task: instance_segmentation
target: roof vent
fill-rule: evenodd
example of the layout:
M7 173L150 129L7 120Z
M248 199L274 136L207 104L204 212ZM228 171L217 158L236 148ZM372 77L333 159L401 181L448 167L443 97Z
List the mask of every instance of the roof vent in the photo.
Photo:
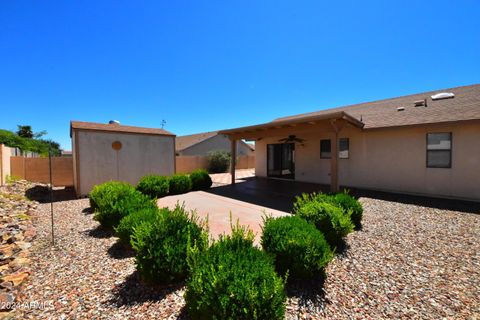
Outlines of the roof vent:
M121 123L117 120L111 120L110 119L109 124L115 125L119 125Z
M443 92L431 96L432 100L439 100L453 98L455 97L454 93L451 93Z
M404 111L405 109L405 107L397 107L397 111Z
M425 106L426 108L427 104L427 100L425 99L423 100L418 100L414 102L415 107Z

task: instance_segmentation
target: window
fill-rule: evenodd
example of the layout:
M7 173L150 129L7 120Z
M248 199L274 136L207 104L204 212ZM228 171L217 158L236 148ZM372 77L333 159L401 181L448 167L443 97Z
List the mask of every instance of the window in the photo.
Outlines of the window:
M340 138L339 141L339 158L342 159L348 159L349 157L349 138Z
M452 162L451 164L452 153L451 155L452 147L452 133L427 133L427 168L451 168Z
M323 140L320 140L320 158L324 159L328 159L331 158L331 140L327 139Z

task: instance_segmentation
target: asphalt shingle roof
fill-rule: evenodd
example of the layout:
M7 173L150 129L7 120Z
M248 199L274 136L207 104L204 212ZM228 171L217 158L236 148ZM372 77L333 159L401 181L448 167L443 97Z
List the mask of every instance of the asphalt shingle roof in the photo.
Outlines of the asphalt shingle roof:
M189 135L181 136L177 136L176 138L175 145L176 152L184 150L192 146L210 138L218 134L218 131L213 131L211 132L207 132Z
M89 122L71 121L71 130L74 129L88 130L101 131L113 132L130 133L144 134L157 135L162 135L175 136L174 134L163 129L157 128L147 128L143 127L129 126L118 124L110 124Z
M401 126L415 125L433 123L450 122L466 120L476 120L480 119L480 84L438 90L371 102L363 103L319 111L280 118L273 120L273 124L277 121L300 120L303 118L343 111L349 115L361 121L365 124L364 129ZM432 100L431 96L443 92L450 92L455 94L454 98L439 100ZM420 100L427 100L427 107L423 106L415 107L414 102ZM403 111L398 111L399 106L405 108Z

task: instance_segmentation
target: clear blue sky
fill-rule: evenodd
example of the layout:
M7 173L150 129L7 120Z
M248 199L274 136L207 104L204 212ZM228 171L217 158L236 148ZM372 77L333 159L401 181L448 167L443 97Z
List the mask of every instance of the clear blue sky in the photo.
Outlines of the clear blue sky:
M162 119L166 120L166 129L180 135L266 122L276 117L407 94L480 82L480 1L278 1L62 1L25 1L0 1L0 128L14 130L17 124L31 124L35 131L45 130L66 149L70 149L69 120L104 122L114 118L125 124L160 128Z

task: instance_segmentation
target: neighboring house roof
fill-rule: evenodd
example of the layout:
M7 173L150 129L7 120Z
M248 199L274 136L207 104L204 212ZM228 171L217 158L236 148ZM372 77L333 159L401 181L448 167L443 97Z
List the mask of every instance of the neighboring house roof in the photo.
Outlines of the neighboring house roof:
M276 128L293 124L311 122L328 119L343 119L358 127L369 129L416 125L473 120L480 120L480 84L438 90L382 100L346 106L279 118L267 123L256 125L219 131L225 134L237 134L241 132L252 132L265 129ZM438 100L433 100L430 96L443 92L454 93L454 98ZM415 101L426 100L426 106L415 106ZM403 107L403 112L397 109Z
M175 146L176 151L178 152L186 149L194 145L204 141L208 139L217 135L219 131L214 131L210 132L207 132L189 135L181 136L176 137Z
M149 128L132 126L128 126L119 124L115 124L95 123L91 122L71 121L70 130L70 137L73 129L87 130L107 132L133 133L139 134L158 135L175 136L174 134L165 130L158 128Z
M448 122L480 119L480 84L472 85L432 91L388 99L352 105L308 113L275 119L273 122L281 121L296 120L313 116L317 116L335 112L343 111L361 121L365 124L364 129L374 128L414 125L432 123ZM454 98L438 100L432 100L431 96L443 92L450 92L455 94ZM422 106L416 107L414 101L427 100L427 107ZM399 106L405 108L403 111L398 111Z

